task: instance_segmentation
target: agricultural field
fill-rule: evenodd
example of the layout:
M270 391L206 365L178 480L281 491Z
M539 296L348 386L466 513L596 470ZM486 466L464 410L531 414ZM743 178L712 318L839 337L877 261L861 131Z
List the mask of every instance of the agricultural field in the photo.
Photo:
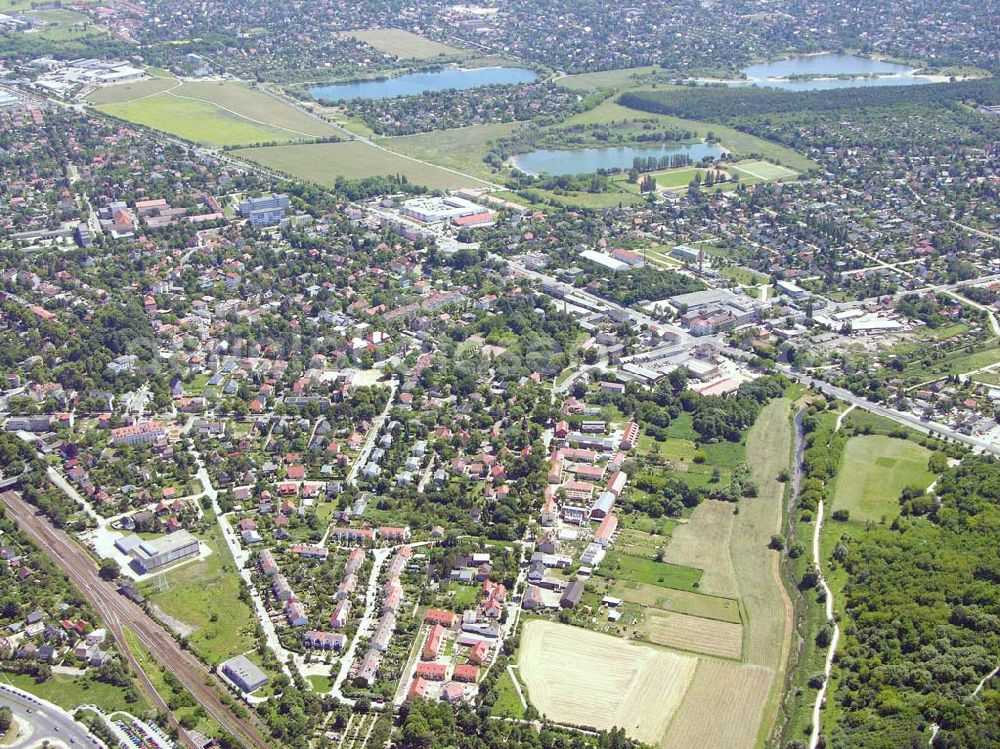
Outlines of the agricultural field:
M737 623L726 622L673 612L648 612L647 616L640 626L652 643L675 649L724 658L739 660L742 654L743 626Z
M621 727L631 736L646 743L657 744L666 731L695 674L697 659L690 656L658 650L579 628L533 619L524 624L519 655L520 673L529 691L531 701L542 715L559 722L605 729Z
M730 503L709 499L696 507L688 521L675 529L664 557L665 561L679 565L700 564L703 571L699 584L699 591L711 595L732 598L738 595L738 588L730 550L732 531L736 517Z
M89 94L87 100L97 105L106 104L120 104L144 99L177 87L179 83L176 79L155 77L148 79L101 87Z
M933 482L935 476L927 469L931 451L911 441L880 435L853 436L846 444L841 467L834 494L833 510L848 510L851 520L879 522L884 516L890 520L899 514L898 500L903 489L913 486L925 488Z
M720 661L712 659L701 659L693 679L677 713L659 746L663 749L683 749L689 747L725 747L729 749L751 749L757 745L756 731L775 676L770 669L758 666Z
M155 79L99 89L91 98L100 111L194 142L211 146L230 146L277 142L282 143L334 136L339 132L333 125L312 116L284 101L241 83L200 81L182 83L168 79Z
M405 30L399 29L368 29L348 32L349 36L366 43L384 53L403 59L426 60L444 56L449 57L467 54L463 49L436 42Z

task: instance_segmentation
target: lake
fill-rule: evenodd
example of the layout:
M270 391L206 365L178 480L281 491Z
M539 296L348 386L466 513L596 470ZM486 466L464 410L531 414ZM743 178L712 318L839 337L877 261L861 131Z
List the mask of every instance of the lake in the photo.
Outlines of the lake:
M513 166L530 175L548 174L556 176L594 173L601 169L630 169L636 157L659 157L685 153L696 163L706 156L717 158L725 153L724 149L716 145L703 143L684 145L634 146L569 149L540 149L517 155L512 159Z
M380 99L393 97L418 95L423 93L451 89L465 90L487 85L525 83L534 82L538 78L534 71L522 68L497 66L470 69L448 68L433 72L412 73L384 79L359 81L348 83L316 86L309 89L309 93L318 98L331 100Z
M749 80L732 85L745 86L753 84L793 91L826 90L844 88L882 86L917 85L930 83L931 79L913 75L909 66L852 55L833 53L805 55L748 66L742 70ZM848 75L860 77L847 79L780 80L796 75L829 76ZM881 74L874 78L861 77L873 74Z

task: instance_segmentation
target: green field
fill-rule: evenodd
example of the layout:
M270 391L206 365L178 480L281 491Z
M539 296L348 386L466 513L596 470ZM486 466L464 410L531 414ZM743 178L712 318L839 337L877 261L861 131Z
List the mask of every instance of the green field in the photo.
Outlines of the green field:
M34 36L51 41L65 41L102 34L104 30L84 14L64 9L52 8L54 9L28 11L23 15L45 21L46 25L42 26Z
M741 618L738 601L734 599L691 592L631 581L616 581L612 588L612 595L629 602L704 618L736 623L741 623Z
M791 169L765 161L748 160L732 164L729 168L756 180L765 181L774 181L794 179L798 177L798 173Z
M483 160L488 152L490 142L509 135L520 123L494 123L405 136L377 139L377 143L399 153L463 172L489 181L495 177L490 168Z
M0 682L10 684L51 702L69 711L82 704L95 704L107 713L122 710L138 713L147 710L148 706L140 695L137 701L129 702L126 698L126 690L85 676L72 676L55 673L43 682L36 682L35 678L26 674L16 674L0 671Z
M636 78L656 72L660 69L653 66L618 69L571 75L556 79L557 85L573 90L585 91L606 88L624 88L637 85L641 82Z
M490 711L490 716L524 719L525 709L521 702L509 671L505 669L497 681L495 688L497 697Z
M203 540L213 551L207 558L188 564L166 574L166 588L157 592L153 583L147 584L145 594L162 611L195 629L188 639L192 649L213 665L255 647L256 618L249 605L240 598L241 582L233 560L217 526L213 526L212 532Z
M227 146L277 142L285 143L299 140L333 136L339 132L333 125L313 117L284 101L241 83L199 81L180 84L165 78L102 88L90 97L100 111L198 143L213 146Z
M934 481L934 475L927 468L931 451L913 442L881 435L854 436L846 444L834 494L833 510L849 510L851 520L879 522L883 516L892 519L899 513L898 499L902 490L913 485L924 489Z
M413 59L424 60L444 56L448 57L465 54L464 50L427 39L423 37L401 29L367 29L348 32L348 35L366 43L382 52L403 59Z
M650 585L689 591L694 591L703 573L700 569L661 562L611 551L607 556L598 574L609 577Z
M234 154L292 176L331 187L339 176L349 180L377 176L405 175L411 183L434 189L446 190L467 187L483 187L483 183L428 164L424 164L359 141L267 147L236 150Z
M580 208L596 210L609 209L614 209L620 206L638 205L644 202L644 198L630 192L620 191L597 193L570 191L556 191L533 188L519 191L519 196L524 195L533 203L552 203L569 208Z

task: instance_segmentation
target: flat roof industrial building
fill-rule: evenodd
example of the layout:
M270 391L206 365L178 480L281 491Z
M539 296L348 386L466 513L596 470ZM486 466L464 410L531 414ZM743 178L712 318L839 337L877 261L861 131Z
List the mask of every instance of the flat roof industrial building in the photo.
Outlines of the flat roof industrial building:
M132 545L128 553L133 557L133 565L142 573L148 573L168 565L199 553L199 541L189 531L181 529L156 539L148 540L142 540L138 545Z
M444 197L427 197L411 199L403 202L400 208L401 215L414 219L423 223L438 223L457 219L463 217L488 213L483 207L466 199L454 196L446 196Z

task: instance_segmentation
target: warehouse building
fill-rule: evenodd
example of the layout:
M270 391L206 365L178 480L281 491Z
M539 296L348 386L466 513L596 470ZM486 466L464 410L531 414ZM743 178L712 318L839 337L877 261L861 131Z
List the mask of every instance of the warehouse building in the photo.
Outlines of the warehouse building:
M199 552L199 541L188 531L182 529L153 540L145 540L130 550L133 560L133 566L141 573L146 574L157 570L165 566L192 556L196 556Z
M268 678L263 671L242 654L225 661L222 665L222 673L227 677L245 693L249 694L268 684Z

